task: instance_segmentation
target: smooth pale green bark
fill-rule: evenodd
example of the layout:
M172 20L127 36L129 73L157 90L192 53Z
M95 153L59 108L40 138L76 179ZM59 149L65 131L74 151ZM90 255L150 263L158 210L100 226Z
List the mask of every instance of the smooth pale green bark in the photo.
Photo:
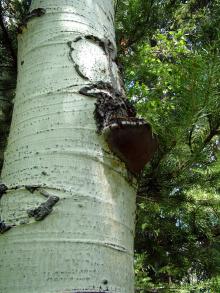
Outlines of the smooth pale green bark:
M118 81L117 68L114 62L109 69L109 60L101 47L94 42L83 39L73 44L74 50L70 50L70 41L74 41L77 36L94 35L101 39L110 39L114 45L113 14L113 4L111 0L34 0L31 9L41 7L46 8L46 14L29 21L27 27L19 38L17 89L12 123L2 176L3 182L9 187L9 191L2 198L0 204L1 217L6 223L16 225L14 228L0 236L0 293L101 292L133 293L133 248L135 205L135 191L129 182L125 166L118 158L112 155L101 136L97 135L93 115L95 99L79 94L78 90L84 85L94 83L99 80L111 81L111 70ZM25 189L26 184L40 186L50 193L60 197L60 201L56 205L50 215L42 221L38 222L28 216L26 210L37 206L46 199L37 191L32 193ZM84 79L75 71L73 59L79 64L81 71L89 80Z

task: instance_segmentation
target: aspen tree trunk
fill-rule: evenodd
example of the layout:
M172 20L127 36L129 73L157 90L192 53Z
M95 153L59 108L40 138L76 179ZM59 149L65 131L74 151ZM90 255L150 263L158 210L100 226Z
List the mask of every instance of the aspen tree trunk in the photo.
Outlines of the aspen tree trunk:
M135 191L129 182L125 165L110 152L102 136L97 134L97 128L93 115L96 99L79 93L82 87L100 82L114 82L119 86L117 67L114 61L115 45L113 22L113 0L33 0L27 24L19 35L18 64L18 77L14 109L9 139L1 179L8 188L7 193L2 196L0 204L1 218L11 229L0 235L0 293L39 293L102 292L133 293L133 250L135 203Z

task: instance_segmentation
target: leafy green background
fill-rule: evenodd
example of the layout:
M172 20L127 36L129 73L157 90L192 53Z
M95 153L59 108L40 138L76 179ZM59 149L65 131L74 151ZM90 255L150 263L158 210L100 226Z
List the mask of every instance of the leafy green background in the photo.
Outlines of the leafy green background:
M140 292L171 292L175 289L190 292L220 292L219 277L220 267L219 182L220 168L219 157L220 144L219 140L220 128L220 61L219 56L220 30L220 1L167 1L125 0L116 2L116 32L119 51L119 59L123 66L123 72L128 96L134 103L140 117L144 117L151 125L159 141L159 148L152 161L146 167L139 179L139 187L137 199L137 221L135 247L136 257L136 285Z

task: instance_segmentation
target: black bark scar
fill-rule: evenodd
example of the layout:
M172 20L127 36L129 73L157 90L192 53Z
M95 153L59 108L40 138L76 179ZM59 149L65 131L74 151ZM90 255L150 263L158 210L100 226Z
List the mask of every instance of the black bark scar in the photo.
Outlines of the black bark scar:
M28 21L33 18L36 17L40 17L46 13L46 9L42 8L36 8L38 9L34 9L28 13L25 19L27 21Z
M27 211L29 217L34 217L36 221L40 221L42 220L50 214L53 210L54 205L59 201L59 197L58 196L50 195L47 191L43 190L39 190L39 191L44 197L48 198L46 202L40 204L37 208L31 209ZM30 192L34 192L37 188L35 187L26 187Z
M7 225L0 217L0 234L2 234L11 229L12 227L11 225ZM0 185L0 200L1 198L4 194L5 194L8 189L6 185L2 183Z
M4 221L0 219L0 234L2 234L6 232L12 228L12 226L11 225L7 225Z
M4 194L5 194L8 189L6 185L2 183L0 185L0 200L3 195Z

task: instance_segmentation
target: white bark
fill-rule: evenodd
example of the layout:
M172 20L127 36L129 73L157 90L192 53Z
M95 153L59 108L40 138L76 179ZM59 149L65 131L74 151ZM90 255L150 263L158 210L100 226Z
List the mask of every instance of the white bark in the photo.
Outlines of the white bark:
M97 135L95 122L93 118L95 98L84 96L77 92L83 85L94 83L99 80L112 81L112 72L117 80L117 69L114 62L109 69L109 61L103 49L95 41L83 39L74 42L78 36L94 35L100 39L110 40L115 47L113 24L113 4L111 0L33 0L32 9L41 7L46 9L45 15L31 19L19 38L17 89L12 124L1 180L10 188L0 201L0 211L2 219L8 224L13 224L13 228L0 236L0 293L101 292L133 293L133 250L135 203L135 190L128 181L126 168L120 160L111 154L102 137ZM41 187L50 194L58 196L60 200L54 207L52 212L41 222L27 215L27 210L40 205L45 199L38 189L33 194L24 187L28 185ZM78 64L82 74L90 79L85 79L77 73L74 62Z

